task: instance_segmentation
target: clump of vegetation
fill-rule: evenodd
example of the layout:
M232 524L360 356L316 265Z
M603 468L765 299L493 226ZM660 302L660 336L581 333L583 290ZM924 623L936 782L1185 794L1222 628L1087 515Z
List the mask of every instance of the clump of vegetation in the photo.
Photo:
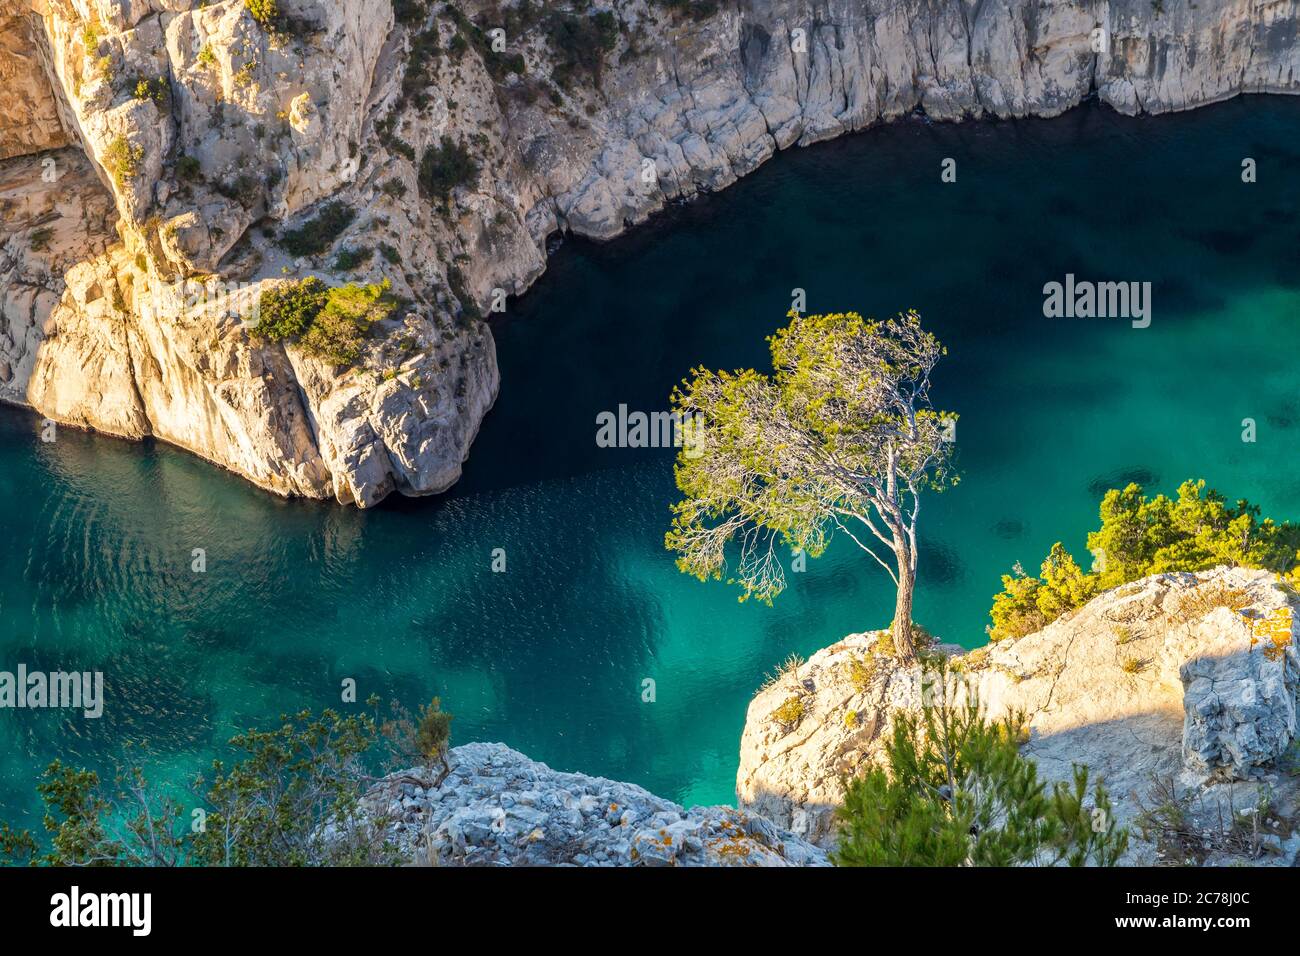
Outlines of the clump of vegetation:
M203 827L195 829L189 804L151 787L137 768L121 773L112 786L106 786L95 773L52 762L36 787L46 807L44 847L31 832L0 823L0 859L13 863L58 866L358 866L395 865L403 861L387 835L389 820L381 813L359 813L361 799L371 783L366 763L377 758L390 764L401 756L385 745L389 723L382 724L372 715L343 716L329 709L315 715L306 711L281 717L279 726L270 730L250 730L230 739L238 757L232 762L217 761L193 783L205 814ZM445 769L451 719L435 701L421 713L415 738L426 761L440 761Z
M114 78L113 67L113 59L111 55L105 55L97 58L94 62L93 69L94 76L103 82L111 84Z
M792 696L772 712L772 717L779 723L788 728L793 728L798 724L805 714L805 709L801 699L796 696Z
M1124 673L1133 675L1141 672L1145 667L1145 661L1137 657L1129 656L1122 661L1121 668Z
M1024 722L1019 715L995 722L988 721L976 700L956 704L956 684L941 663L928 670L929 690L920 715L900 711L895 718L883 765L874 766L848 784L843 805L837 810L839 841L831 859L840 866L1009 866L1029 863L1114 866L1127 847L1128 831L1116 827L1105 788L1097 783L1088 802L1088 769L1076 765L1072 784L1059 783L1050 789L1038 779L1036 765L1019 754Z
M452 190L459 186L467 186L476 182L480 171L479 166L464 145L453 141L444 134L439 145L428 149L421 161L419 173L420 188L428 197L440 200L444 205L449 201Z
M1181 595L1172 614L1174 621L1180 624L1189 624L1222 607L1234 612L1239 612L1250 606L1254 602L1246 589L1229 586L1220 581L1210 586L1195 588Z
M374 250L369 247L359 247L341 251L336 258L334 268L339 271L352 271L370 260L373 256Z
M433 784L435 788L441 785L451 770L447 759L450 742L450 730L453 717L442 710L440 698L434 697L428 705L421 705L419 712L414 718L402 711L397 718L382 725L381 731L390 742L395 753L404 761L413 761L430 769L437 765L442 769Z
M195 181L202 178L201 162L195 157L186 155L182 155L177 159L176 166L176 173L179 178L188 181Z
M252 334L256 337L277 341L295 340L305 353L342 365L352 365L360 358L366 334L374 323L387 318L398 305L388 280L378 284L360 285L353 283L331 289L314 276L299 281L287 283L263 293L259 301L259 321Z
M165 77L160 76L155 78L138 77L133 90L133 95L136 99L153 101L157 105L162 106L166 103L170 90L169 83Z
M254 59L248 59L242 65L233 75L233 81L235 85L241 87L246 86L252 83L259 65L258 61Z
M82 27L80 35L85 53L89 55L97 50L100 38L100 32L99 23L92 21L87 21Z
M388 263L392 265L397 265L401 263L402 259L399 250L390 244L385 242L381 242L378 247L381 254Z
M245 0L245 5L253 19L268 30L277 30L281 24L281 14L276 0Z
M119 188L125 189L138 173L144 158L144 150L142 146L132 143L124 136L119 135L108 144L104 156L104 165Z
M618 22L612 12L601 11L590 16L585 16L552 10L545 20L545 34L556 57L552 78L562 87L568 87L576 79L585 78L598 87L602 79L606 55L616 47L619 34Z
M396 21L403 26L411 27L422 23L427 16L428 10L426 0L394 0L393 8Z
M654 0L659 5L665 7L676 15L685 16L697 22L709 19L719 11L719 4L714 0Z
M242 172L233 178L218 182L215 187L219 193L227 198L237 201L248 208L253 208L261 197L263 182L255 175L249 172Z
M463 323L471 323L481 318L481 313L465 285L464 277L459 267L455 265L450 265L447 271L447 279L449 288L453 295L460 304L461 310L459 316Z
M440 51L439 36L436 26L410 36L410 51L407 57L401 85L403 102L410 102L422 110L428 103L427 88L433 83L433 73Z
M494 50L487 32L495 23L488 23L487 15L481 16L479 23L473 22L456 7L448 4L443 13L456 24L458 32L453 39L453 54L457 57L471 46L476 50L489 74L497 81L501 81L511 74L519 75L525 71L525 61L521 53ZM521 37L527 28L524 23L528 21L535 22L536 15L532 8L524 4L527 9L521 12L512 11L503 27L508 37ZM501 15L494 12L494 17Z
M197 56L197 61L199 65L205 68L209 68L214 67L217 63L217 59L215 53L210 44L205 44L200 50Z
M366 334L374 323L386 319L396 307L397 303L391 292L391 283L386 280L379 284L358 285L353 283L331 289L324 307L298 342L305 353L340 365L353 365L360 358Z
M1295 822L1274 805L1271 789L1266 786L1260 788L1255 806L1233 813L1225 807L1213 814L1207 813L1204 798L1197 796L1196 788L1181 789L1175 778L1155 776L1146 798L1136 800L1140 811L1135 823L1144 839L1155 843L1158 857L1166 865L1203 865L1212 854L1225 853L1251 860L1278 853L1277 845L1294 834Z
M1300 526L1260 518L1260 508L1242 499L1233 506L1214 490L1205 491L1205 481L1186 481L1179 487L1176 501L1161 495L1148 499L1138 484L1108 491L1100 506L1101 529L1088 535L1087 546L1098 558L1096 569L1085 574L1061 543L1054 544L1037 577L1029 576L1018 566L1002 579L1003 591L994 597L989 635L994 640L1021 636L1040 629L1101 592L1155 573L1206 570L1221 565L1261 568L1286 574L1300 572Z
M324 307L328 298L329 288L317 277L308 277L299 281L281 284L262 293L259 300L259 321L252 331L253 336L274 341L298 338L307 330Z
M776 686L785 681L794 679L799 668L803 665L804 659L797 654L790 654L781 662L777 666L771 673L767 674L762 685L763 690Z
M48 227L41 227L32 231L29 237L29 247L32 252L44 252L49 246L49 244L54 235L53 229Z
M332 201L324 206L317 216L295 229L284 232L280 238L280 245L292 255L300 257L317 255L327 250L339 236L356 218L356 211L341 201Z
M870 654L865 656L855 655L850 658L847 666L850 682L859 693L864 691L870 687L876 675L877 665L875 655Z

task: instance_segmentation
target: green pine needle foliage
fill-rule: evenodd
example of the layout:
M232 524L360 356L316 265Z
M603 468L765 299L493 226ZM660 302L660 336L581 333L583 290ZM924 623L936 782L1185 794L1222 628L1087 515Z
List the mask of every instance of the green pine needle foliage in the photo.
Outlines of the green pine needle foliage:
M840 866L913 866L1114 865L1127 847L1128 832L1115 826L1107 793L1099 783L1088 797L1088 769L1076 765L1072 784L1060 783L1050 788L1038 779L1036 765L1018 752L1025 726L1019 714L996 722L988 720L975 699L955 702L957 684L940 661L927 669L929 701L918 715L904 712L896 716L884 766L873 767L847 784L844 804L836 811L841 830L833 861Z
M1138 484L1108 491L1100 504L1101 529L1088 534L1087 547L1096 558L1095 569L1085 573L1060 541L1054 544L1037 577L1026 575L1018 565L1013 574L1002 576L1003 591L994 597L989 635L992 640L1018 637L1037 631L1073 608L1080 607L1098 593L1159 572L1207 570L1221 565L1257 568L1293 575L1300 573L1300 526L1260 517L1260 508L1242 499L1232 506L1202 480L1187 480L1179 488L1176 500L1161 494L1149 499Z

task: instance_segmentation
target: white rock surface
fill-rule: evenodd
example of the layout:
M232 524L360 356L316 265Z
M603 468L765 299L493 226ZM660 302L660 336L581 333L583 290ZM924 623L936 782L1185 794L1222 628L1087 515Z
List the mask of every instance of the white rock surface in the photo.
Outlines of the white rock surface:
M991 716L1020 711L1028 717L1031 738L1023 749L1048 781L1069 780L1074 763L1084 764L1109 788L1120 824L1132 825L1162 786L1172 788L1193 807L1200 821L1235 820L1234 809L1272 802L1281 818L1290 820L1300 799L1300 785L1290 765L1300 698L1300 654L1296 645L1298 596L1268 572L1224 568L1198 574L1161 574L1112 590L1037 633L951 658ZM842 799L844 777L881 758L892 711L920 708L920 669L900 667L892 656L872 656L878 634L854 635L822 651L750 702L736 786L739 805L824 846L833 844L833 809ZM1300 836L1289 827L1268 862L1293 862L1300 847ZM790 698L801 700L804 716L791 727L772 716ZM1135 837L1129 862L1155 862L1159 848ZM853 660L875 662L871 680L854 682ZM1223 594L1233 595L1241 607L1214 606Z
M557 866L827 866L826 853L760 818L728 807L694 807L688 810L633 785L580 774L557 772L501 744L473 743L451 749L451 773L439 787L433 787L436 775L420 770L391 775L368 792L362 804L367 812L390 820L389 834L410 864L467 866L534 865Z

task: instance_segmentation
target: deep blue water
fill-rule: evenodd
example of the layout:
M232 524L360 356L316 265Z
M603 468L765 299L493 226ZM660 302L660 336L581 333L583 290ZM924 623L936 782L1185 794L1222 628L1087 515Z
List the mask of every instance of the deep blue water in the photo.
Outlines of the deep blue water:
M454 741L501 740L553 765L633 781L682 802L730 802L746 704L765 673L791 652L806 655L848 633L884 625L893 615L887 577L850 544L838 543L770 607L737 603L735 590L679 575L662 543L674 494L670 451L597 448L595 415L619 407L656 411L692 365L767 367L764 337L784 322L793 287L806 288L810 311L853 309L878 316L914 306L951 351L936 373L938 403L957 412L962 485L925 503L916 619L946 640L978 645L1000 575L1018 560L1032 570L1056 539L1080 554L1103 490L1135 479L1170 493L1184 477L1204 476L1230 497L1251 497L1276 517L1300 518L1300 476L1293 470L1300 417L1300 217L1300 100L1250 97L1184 115L1130 120L1093 105L1054 120L945 126L910 120L780 157L728 191L675 209L613 244L565 243L544 278L495 326L504 384L458 487L438 499L393 501L371 512L274 498L182 452L63 430L54 445L39 442L36 417L18 410L0 411L0 479L4 540L0 553L0 668L104 670L109 691L104 718L91 721L56 712L0 711L0 816L33 812L32 779L53 756L103 769L138 762L155 778L177 780L209 762L233 731L300 707L338 706L341 680L412 705L437 693L455 716ZM1153 324L1043 318L1041 286L1065 277L1153 282ZM208 573L190 573L193 547L207 549ZM1258 183L1241 183L1241 160L1257 159ZM942 158L957 159L958 182L940 182ZM1257 420L1258 442L1239 440L1244 417ZM491 572L492 549L506 549L507 573ZM657 701L641 701L642 679L656 680Z

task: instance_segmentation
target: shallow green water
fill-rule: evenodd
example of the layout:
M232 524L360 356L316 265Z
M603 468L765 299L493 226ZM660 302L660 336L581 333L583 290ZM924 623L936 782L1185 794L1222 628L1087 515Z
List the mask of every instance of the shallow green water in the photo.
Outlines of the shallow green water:
M0 668L104 670L108 696L104 717L90 721L58 712L0 711L0 810L11 819L33 810L32 777L54 756L98 767L141 760L154 776L176 779L207 763L233 730L303 706L338 705L341 680L412 704L438 693L455 716L455 740L501 740L557 767L630 780L682 802L730 802L745 705L764 673L792 651L806 655L850 632L884 625L893 613L887 578L850 545L836 545L770 607L737 604L733 590L679 576L661 542L673 493L670 451L598 449L594 439L598 411L664 408L670 387L698 363L721 368L766 363L763 337L784 321L792 287L805 287L811 311L850 308L877 315L915 306L952 352L936 373L939 404L957 411L962 486L925 504L917 619L947 640L979 644L998 577L1018 559L1031 569L1058 538L1080 554L1103 489L1136 478L1170 492L1182 478L1201 474L1231 497L1250 496L1276 517L1300 517L1300 477L1293 468L1300 415L1300 216L1300 100L1250 98L1182 115L1130 121L1093 105L1051 122L934 126L915 120L783 156L725 193L674 210L613 245L566 244L544 278L496 329L504 384L458 488L438 500L396 501L371 512L276 499L170 447L134 445L65 430L54 445L41 444L33 415L1 411ZM1082 278L1153 282L1153 324L1138 331L1122 320L1045 320L1041 287L1070 273ZM1259 161L1259 182L1240 183L1241 157ZM189 572L193 547L207 549L207 574ZM957 158L958 183L940 183L939 164ZM1241 443L1242 418L1257 419L1257 443ZM508 572L491 573L491 549L506 549ZM656 680L657 702L641 702L642 679Z

